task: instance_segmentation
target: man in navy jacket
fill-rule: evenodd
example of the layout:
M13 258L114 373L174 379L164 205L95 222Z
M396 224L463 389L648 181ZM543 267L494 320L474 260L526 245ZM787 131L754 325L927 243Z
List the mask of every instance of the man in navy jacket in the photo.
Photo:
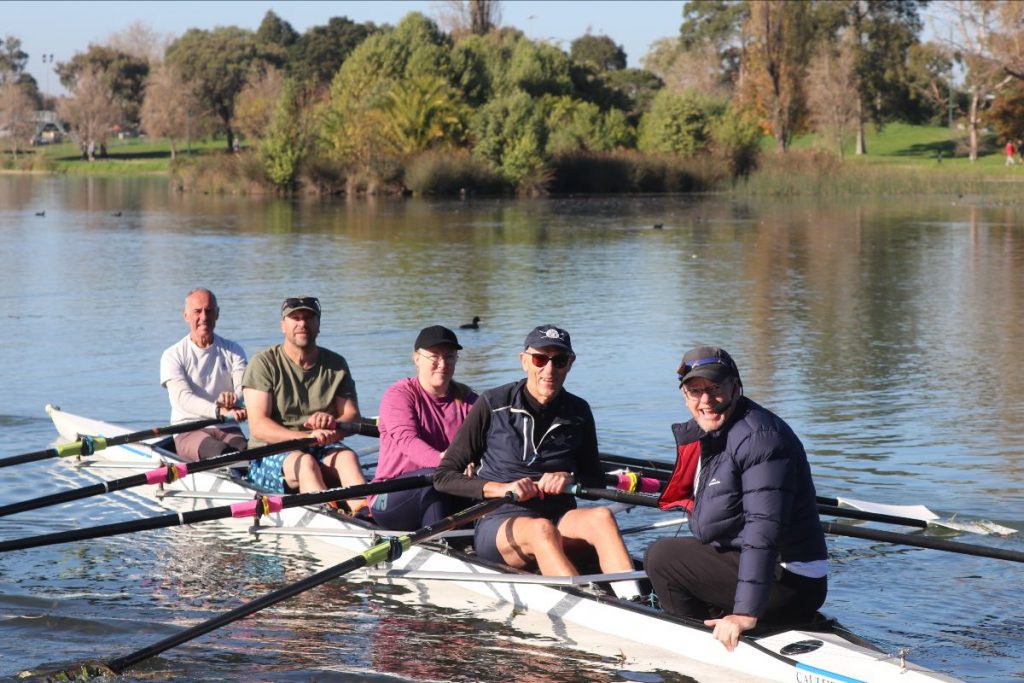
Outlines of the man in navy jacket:
M663 608L672 615L704 619L718 640L732 651L742 632L754 628L760 619L788 620L809 617L823 604L827 590L827 549L817 512L815 491L806 454L800 440L782 419L744 396L738 369L730 355L722 349L704 346L687 351L678 370L680 386L692 420L672 426L677 448L676 468L659 501L661 509L682 508L688 511L692 538L662 539L650 545L644 564Z

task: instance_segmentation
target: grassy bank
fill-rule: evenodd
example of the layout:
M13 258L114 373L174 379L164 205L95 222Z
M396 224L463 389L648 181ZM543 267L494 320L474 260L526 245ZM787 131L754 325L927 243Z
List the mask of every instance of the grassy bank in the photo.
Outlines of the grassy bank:
M1006 168L1003 151L990 136L984 140L978 161L970 163L962 133L945 128L892 124L879 131L870 126L866 132L868 155L856 156L848 143L843 161L816 136L799 136L785 155L775 154L773 141L767 138L756 170L747 177L730 184L727 171L709 155L672 160L645 157L635 152L560 157L550 161L546 182L548 191L557 193L656 192L680 192L719 189L752 196L841 196L864 195L982 194L1018 198L1024 180L1024 164ZM80 151L73 143L38 147L15 159L8 154L1 157L0 168L24 172L105 175L161 174L169 176L180 191L259 195L272 191L254 154L225 155L223 140L192 141L191 155L180 149L177 161L172 162L167 140L130 139L110 141L106 158L90 162L82 159ZM427 154L407 164L404 185L417 194L489 193L501 190L501 180L485 173L469 155ZM332 193L346 187L341 170L309 164L302 181L314 191Z
M108 143L106 157L90 161L83 159L80 148L71 142L33 147L15 159L8 153L3 155L0 167L10 171L45 172L78 175L109 175L169 174L171 163L171 147L166 139L135 138L123 140L113 140ZM224 150L224 142L217 140L198 140L191 143L191 153L196 156L206 155ZM183 145L178 149L179 156L188 155L187 149Z

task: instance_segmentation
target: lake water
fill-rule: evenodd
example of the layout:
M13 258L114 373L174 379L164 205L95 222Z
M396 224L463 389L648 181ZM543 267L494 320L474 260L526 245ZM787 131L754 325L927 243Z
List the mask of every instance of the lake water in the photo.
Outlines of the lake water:
M215 290L223 308L217 331L253 352L279 342L280 299L295 294L319 295L324 308L320 344L344 354L352 367L364 414L375 414L385 387L412 371L409 355L417 330L431 323L456 326L480 315L482 329L463 332L458 377L478 389L519 377L516 355L526 331L553 322L570 330L579 358L566 385L593 405L602 451L672 460L670 424L684 416L674 371L684 350L701 342L720 344L737 358L747 394L789 420L809 451L819 493L893 503L925 503L941 514L985 518L1024 530L1024 218L1020 209L995 206L980 197L741 201L719 196L542 199L291 201L174 195L163 180L0 176L0 457L45 447L55 438L44 404L138 428L167 423L170 410L157 378L160 351L188 332L180 314L184 293L198 285ZM260 544L214 527L170 530L0 555L0 677L41 664L120 655L314 571L311 557L268 553ZM223 680L496 680L496 671L516 671L533 681L623 680L616 664L457 610L417 606L369 583L340 581L167 653L127 677ZM913 660L972 681L1024 678L1024 577L1020 564L830 536L832 571L826 612L890 653L907 647ZM0 538L136 517L146 511L130 503L95 498L72 506L2 518ZM61 464L46 462L3 469L0 504L71 486ZM959 540L1024 551L1024 534L1007 537L960 536ZM684 680L684 673L659 673L652 680ZM652 538L629 538L638 554Z

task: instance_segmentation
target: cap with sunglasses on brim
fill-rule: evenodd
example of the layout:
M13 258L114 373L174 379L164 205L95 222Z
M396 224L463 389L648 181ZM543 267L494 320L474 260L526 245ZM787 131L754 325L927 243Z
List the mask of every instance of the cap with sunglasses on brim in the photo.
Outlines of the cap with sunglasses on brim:
M445 344L453 346L457 350L463 349L458 340L454 332L450 329L440 325L434 325L422 329L415 340L414 346L414 350L429 348L438 345Z
M572 347L569 333L563 329L549 325L543 325L535 328L527 335L524 344L524 348L538 348L553 347L562 349L571 354L574 353Z
M680 385L693 378L704 378L716 383L720 383L728 379L740 379L738 368L729 354L721 348L709 346L701 346L686 352L677 371L679 377Z
M321 314L321 309L320 304L317 298L308 296L303 296L299 297L290 297L285 299L282 304L281 311L281 317L284 318L296 311L301 310L309 310L319 317Z

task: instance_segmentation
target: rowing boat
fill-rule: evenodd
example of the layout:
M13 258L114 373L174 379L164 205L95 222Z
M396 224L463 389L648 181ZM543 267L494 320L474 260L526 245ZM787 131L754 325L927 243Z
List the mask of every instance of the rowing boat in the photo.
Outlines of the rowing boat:
M622 661L628 669L675 670L701 680L765 680L810 683L865 681L950 681L958 680L909 662L901 655L887 655L830 620L821 619L811 627L768 631L744 639L733 652L726 651L700 622L670 617L656 609L609 596L600 585L614 579L643 577L642 573L572 577L543 577L481 560L466 545L466 531L412 547L399 558L366 571L375 581L412 586L412 595L436 605L445 600L509 622L516 614L516 627L541 632L566 645ZM244 527L263 538L280 537L302 538L303 548L325 564L336 562L339 555L359 554L390 533L366 521L343 516L326 507L294 507L264 515L255 520L227 520L228 525ZM143 496L176 511L199 510L251 498L258 492L241 477L237 469L193 473L168 484L116 494ZM160 442L125 444L70 462L85 476L104 479L148 471L178 461L167 440ZM82 435L113 437L129 432L124 427L83 417L50 406L46 408L61 437L72 441Z

